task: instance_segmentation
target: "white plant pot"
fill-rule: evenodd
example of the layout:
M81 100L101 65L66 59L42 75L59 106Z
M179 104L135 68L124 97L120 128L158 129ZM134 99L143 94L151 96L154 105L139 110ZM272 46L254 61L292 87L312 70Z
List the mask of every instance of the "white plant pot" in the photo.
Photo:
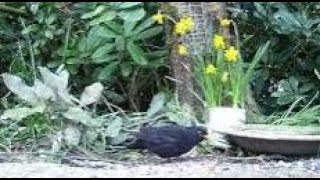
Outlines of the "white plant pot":
M231 132L236 128L245 123L246 116L246 112L245 109L236 108L228 107L216 107L214 108L209 108L208 111L208 123L207 123L209 131L209 138L213 144L215 144L220 147L224 147L229 146L227 142L221 133L224 133Z

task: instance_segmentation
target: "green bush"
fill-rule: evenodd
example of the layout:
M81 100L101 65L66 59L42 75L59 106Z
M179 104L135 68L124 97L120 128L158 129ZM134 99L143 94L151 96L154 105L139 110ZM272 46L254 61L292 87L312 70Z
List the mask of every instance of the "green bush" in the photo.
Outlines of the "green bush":
M315 2L254 2L244 2L237 5L230 5L229 8L233 18L235 18L239 24L243 38L248 40L243 45L243 53L246 52L246 56L251 56L260 45L267 40L271 40L271 44L267 59L260 65L260 70L256 72L256 80L252 83L254 91L255 98L260 105L262 112L267 115L272 113L286 111L298 98L303 98L293 111L297 111L307 104L317 92L320 82L314 70L319 70L320 66L320 34L319 3ZM320 103L318 99L313 101L313 105Z

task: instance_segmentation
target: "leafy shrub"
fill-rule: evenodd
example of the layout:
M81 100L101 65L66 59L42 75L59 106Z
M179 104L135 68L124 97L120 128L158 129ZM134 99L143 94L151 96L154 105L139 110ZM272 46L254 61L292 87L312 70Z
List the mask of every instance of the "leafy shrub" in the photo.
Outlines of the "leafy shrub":
M319 82L317 77L314 72L319 69L319 63L320 53L319 49L320 43L320 33L319 29L320 25L319 14L319 3L313 2L301 2L297 3L287 2L245 2L239 4L239 6L230 5L229 9L232 15L239 23L243 38L251 38L243 46L247 48L241 52L246 52L246 56L251 56L262 42L267 40L271 41L270 50L266 59L260 66L260 70L256 73L256 79L253 83L254 91L254 96L261 107L261 111L265 114L284 111L294 102L301 97L305 97L293 111L298 111L308 103L318 90ZM315 100L312 105L319 104L319 100Z

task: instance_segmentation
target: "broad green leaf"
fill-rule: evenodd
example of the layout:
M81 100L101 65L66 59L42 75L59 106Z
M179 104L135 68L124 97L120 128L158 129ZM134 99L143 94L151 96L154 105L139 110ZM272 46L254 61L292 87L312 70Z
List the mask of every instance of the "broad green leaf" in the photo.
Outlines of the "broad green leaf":
M277 102L277 104L282 105L287 105L292 103L296 100L296 96L293 94L287 94L286 96L282 96L278 97Z
M136 63L140 65L147 65L148 62L144 55L144 51L139 47L136 45L131 41L127 44L127 48L131 56Z
M118 36L120 37L116 38L115 42L116 46L116 50L119 52L125 51L126 49L126 39L122 36Z
M3 75L2 73L3 80L7 88L15 94L20 98L25 101L31 104L32 105L37 105L40 101L40 100L37 96L32 87L27 86L23 80L20 77L6 73L4 73Z
M128 37L132 35L133 34L133 30L136 25L137 25L138 21L125 21L123 27L124 25L125 36Z
M120 35L118 34L114 31L109 28L110 27L105 27L106 26L102 27L101 26L98 30L97 28L97 36L108 38L116 38Z
M126 9L141 5L142 5L142 2L124 2L120 4L117 6L117 9Z
M51 89L46 85L37 79L36 79L34 83L34 84L33 88L35 93L36 93L36 95L42 99L46 100L50 100L50 99L54 101L56 98L56 96L52 89Z
M99 64L101 64L113 61L118 59L120 57L117 55L108 54L107 56L99 58L93 59L92 58L92 63Z
M85 52L87 48L86 49L87 42L87 38L86 37L82 37L79 41L78 46L79 51L84 53Z
M166 102L166 94L163 92L159 92L161 93L156 94L153 98L150 104L150 106L148 110L147 111L147 117L149 117L149 118L156 114L162 110Z
M31 32L35 32L39 30L39 26L34 24L32 25L31 25L27 27L24 29L23 30L21 33L23 34L21 35L25 35L30 33Z
M82 64L83 63L81 58L70 58L66 59L66 64L72 65L77 64Z
M155 22L152 18L148 18L144 20L140 23L139 24L134 30L134 34L138 34L146 29L150 28Z
M85 52L87 53L95 51L99 46L101 44L102 40L102 38L97 35L94 31L90 31L90 33L88 37L87 36L86 46L86 50Z
M105 66L100 72L98 76L98 79L101 80L106 80L112 76L114 72L118 69L118 66L119 62L117 61L118 62L113 62Z
M23 108L15 108L7 110L0 116L0 120L6 120L10 119L12 120L19 121L31 115L38 113L43 113L45 109L45 106L38 106L34 108L21 107Z
M87 13L83 14L81 17L81 19L88 19L93 17L96 16L101 13L105 10L106 6L101 5L97 7L97 9L96 7L94 11Z
M69 108L69 110L63 114L64 117L70 120L72 120L77 123L80 123L86 126L91 127L100 127L101 125L98 121L94 121L96 120L90 116L89 112L85 111L82 109L78 107L71 107L73 108Z
M141 40L145 39L150 38L159 34L163 31L163 30L162 26L158 26L156 27L150 28L134 37L132 38L135 40Z
M126 101L126 99L123 95L119 94L114 91L110 90L105 90L105 94L104 92L105 97L109 99L111 102L116 103L116 104L121 103L125 101Z
M105 45L99 48L92 54L91 58L94 59L100 58L106 55L111 52L115 49L115 45L113 44L105 44Z
M96 18L89 22L90 27L91 26L98 25L105 22L113 20L116 16L117 15L115 11L113 10L111 10L106 12L101 16Z
M292 90L296 92L298 91L299 81L293 76L292 76L288 79L289 83L289 84Z
M38 68L43 79L44 84L51 88L55 90L62 91L64 91L68 88L69 74L65 69L61 74L56 74L51 72L48 68L44 67L38 67Z
M149 53L146 53L146 57L149 59L160 58L162 58L168 55L169 53L169 51L167 50L156 50L158 51L153 51Z
M53 39L54 37L53 32L49 30L46 30L45 33L45 37L49 39Z
M109 21L104 24L110 29L115 32L119 35L122 35L123 33L123 25L115 21Z
M138 9L128 10L123 10L118 13L118 16L122 19L126 21L138 21L145 17L146 13L144 9L142 8L136 8Z
M47 25L51 25L57 18L58 17L54 14L52 14L45 20Z

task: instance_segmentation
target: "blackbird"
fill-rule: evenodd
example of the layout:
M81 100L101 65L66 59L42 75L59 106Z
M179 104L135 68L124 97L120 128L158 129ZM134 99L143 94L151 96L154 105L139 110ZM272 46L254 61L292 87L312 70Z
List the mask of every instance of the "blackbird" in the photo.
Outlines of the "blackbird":
M154 127L149 126L147 127L141 128L139 133L135 133L136 141L127 146L127 148L132 149L146 149L162 158L166 158L177 157L183 154L188 152L199 143L205 139L207 134L206 128L198 126L194 126L188 127L177 125L164 125L166 126Z

